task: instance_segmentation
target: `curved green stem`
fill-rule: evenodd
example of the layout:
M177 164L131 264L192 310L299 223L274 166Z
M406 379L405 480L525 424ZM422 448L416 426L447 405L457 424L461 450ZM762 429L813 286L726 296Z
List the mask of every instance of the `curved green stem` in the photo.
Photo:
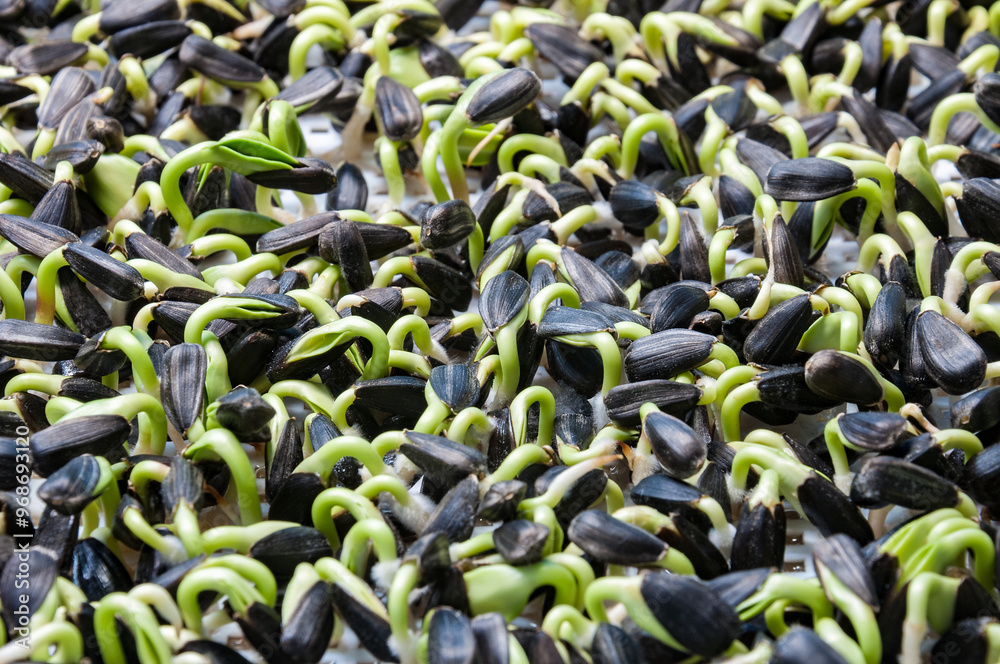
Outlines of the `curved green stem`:
M510 414L516 446L524 445L527 441L528 412L532 405L536 404L540 407L536 444L541 445L551 444L556 410L555 398L549 390L540 386L531 386L519 393L510 404Z
M233 481L236 486L241 522L244 526L254 524L262 520L261 507L255 474L248 458L234 434L223 428L216 428L208 431L182 451L186 458L196 459L207 455L219 458L229 467Z

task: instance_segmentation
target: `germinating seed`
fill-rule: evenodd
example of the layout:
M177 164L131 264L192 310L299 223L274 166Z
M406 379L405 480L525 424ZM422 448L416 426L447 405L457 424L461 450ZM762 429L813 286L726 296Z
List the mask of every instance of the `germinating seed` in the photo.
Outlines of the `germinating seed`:
M0 549L31 543L27 559L0 556L5 661L319 661L354 655L408 664L710 661L843 662L1000 661L995 516L1000 511L997 365L1000 179L1000 4L872 2L690 3L653 10L647 3L491 3L454 1L144 0L137 2L7 3L0 75L0 459Z

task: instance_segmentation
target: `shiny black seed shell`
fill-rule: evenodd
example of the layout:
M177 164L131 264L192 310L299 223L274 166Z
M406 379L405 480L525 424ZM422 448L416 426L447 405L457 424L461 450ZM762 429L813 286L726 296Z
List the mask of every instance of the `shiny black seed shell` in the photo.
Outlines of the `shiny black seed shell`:
M180 61L192 69L224 83L253 84L267 79L267 72L254 62L237 53L225 49L198 35L191 34L182 43L178 55Z
M880 290L871 309L863 333L865 347L876 366L889 369L895 366L901 354L905 340L906 312L906 295L902 286L896 282L887 282Z
M83 335L64 329L32 322L11 319L0 321L0 352L10 357L46 362L73 359L86 340Z
M557 67L564 78L571 83L592 63L602 61L604 56L600 49L581 38L575 30L569 26L547 22L539 22L529 25L525 30L525 36L530 39L538 53Z
M680 479L690 477L700 470L707 458L707 449L705 440L683 421L665 413L655 411L648 414L643 422L642 433L650 443L654 454L667 474Z
M506 522L493 532L493 540L494 546L507 562L513 565L524 565L536 563L542 559L544 548L550 534L549 528L542 524L522 519Z
M522 68L513 68L495 77L480 88L470 101L465 113L470 122L477 125L495 122L514 115L528 106L538 95L541 90L541 82L532 71Z
M102 473L100 464L93 455L85 454L71 459L61 468L52 473L38 488L38 495L47 505L61 514L70 515L79 513L91 502L98 497L96 492L99 487Z
M807 158L782 161L774 164L769 171L764 186L765 192L778 200L801 201L817 201L849 191L856 186L856 181L853 173L849 167L831 160L811 157Z
M377 81L375 91L375 113L383 134L392 141L408 141L415 137L420 131L423 121L423 117L420 102L411 88L388 76L382 76Z
M703 583L690 577L663 573L644 575L640 588L643 599L655 618L680 645L698 655L708 658L721 654L740 633L740 621L733 608L724 602L720 596Z
M842 533L850 537L862 545L869 543L874 538L871 526L858 509L851 502L849 498L842 493L830 482L815 476L810 476L798 487L798 497L806 517L819 531L825 537L838 533Z
M959 326L935 311L924 311L916 318L916 331L922 359L928 375L948 394L962 394L978 387L985 377L986 365L986 357L984 351Z
M957 506L959 499L958 489L953 483L926 468L902 459L885 456L879 456L868 459L853 479L850 494L852 502L861 507L879 507L892 504L912 509L926 511Z
M84 57L88 53L87 45L67 40L52 40L16 47L7 57L7 64L14 67L21 72L42 75L51 75L56 73L64 67L70 66Z
M439 250L454 246L471 235L475 228L476 220L473 211L464 200L458 199L434 205L426 208L421 216L420 245L433 250Z
M409 431L406 435L407 441L400 446L400 452L421 469L429 479L443 487L448 487L471 474L480 474L486 471L486 458L475 449L440 436Z
M707 360L717 339L707 334L681 329L673 329L658 332L636 340L631 344L624 360L625 372L630 382L635 382L669 377L695 368Z
M482 292L479 302L479 311L487 330L494 333L513 319L527 306L529 297L529 284L523 277L512 271L506 271L489 280Z
M567 531L567 538L594 559L604 563L635 566L653 564L665 554L667 545L641 528L623 522L600 510L588 510L580 513L572 521Z
M89 601L98 601L106 595L113 592L126 592L134 586L128 571L124 565L111 551L106 545L96 538L89 537L79 541L73 548L71 577L73 582L86 596Z
M882 401L884 394L883 388L872 371L853 355L833 350L821 350L813 355L805 364L805 380L810 389L819 395L838 401L845 401L867 406L874 405Z
M562 258L563 266L572 283L579 293L582 301L595 301L617 306L628 306L627 298L621 287L603 270L593 262L572 249L564 248L562 252Z
M30 439L29 446L35 472L44 477L49 476L71 460L84 453L103 456L109 455L122 445L130 431L129 423L120 415L94 415L62 420L35 434Z
M745 502L737 527L732 546L731 566L733 570L748 570L763 567L783 567L784 562L786 531L786 522L783 505L779 503L773 506L758 504L752 507Z
M792 358L803 334L812 323L812 307L808 295L799 295L773 306L758 322L745 340L743 351L748 361L763 364L781 364L789 362Z
M6 214L0 214L0 235L23 252L42 258L55 251L64 245L79 241L78 237L70 230L38 220Z
M70 243L64 247L64 257L74 271L89 282L113 298L122 301L131 301L143 295L145 281L139 272L128 264L113 258L108 254L100 250L81 243Z

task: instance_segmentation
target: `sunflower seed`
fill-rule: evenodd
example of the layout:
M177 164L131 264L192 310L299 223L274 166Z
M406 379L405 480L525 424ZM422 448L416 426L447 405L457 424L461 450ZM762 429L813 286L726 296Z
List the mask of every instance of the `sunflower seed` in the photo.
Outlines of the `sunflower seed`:
M56 145L46 154L44 164L47 169L54 170L59 162L65 161L72 165L75 173L80 176L91 171L104 151L104 146L99 142L92 140L83 140ZM62 183L56 183L56 187L63 184L72 186L72 182L66 180ZM78 210L75 215L79 216Z
M53 184L52 188L48 191L31 213L31 219L47 225L60 227L72 233L79 233L81 229L81 216L74 185L68 181L61 181Z
M987 387L974 392L952 404L950 410L950 423L953 428L960 428L975 432L991 428L1000 422L1000 387Z
M782 364L791 361L802 336L814 320L809 295L800 295L789 299L774 306L764 315L746 338L743 351L748 361L760 364Z
M704 289L693 286L679 284L672 287L664 287L665 295L657 300L650 315L650 327L653 332L677 328L687 328L696 314L706 311L709 306L710 298Z
M699 471L706 460L707 450L705 440L700 437L683 421L665 413L655 411L648 414L643 420L642 435L648 440L657 459L667 474L680 479L684 479L693 475Z
M815 632L806 628L798 627L792 629L783 635L776 643L771 660L774 664L844 664L846 660L830 645L826 642Z
M896 137L888 126L880 109L855 90L851 96L846 95L841 98L841 102L848 113L854 117L870 145L878 151L885 153L896 143Z
M126 568L104 543L92 536L78 542L73 548L71 580L85 595L89 601L98 601L108 594L115 592L128 592L133 586L132 580Z
M990 242L1000 240L1000 234L994 229L996 216L1000 213L1000 205L996 202L1000 196L1000 184L995 180L987 178L974 178L964 181L962 189L962 195L955 200L961 223L970 237L981 238Z
M706 585L719 594L727 604L735 608L741 604L758 590L770 576L772 570L767 568L759 568L751 570L735 571L707 581Z
M931 84L914 96L907 106L906 116L925 132L929 127L931 118L937 105L950 96L960 92L965 88L966 82L965 74L961 70L955 69L931 78Z
M200 104L187 109L187 116L195 126L211 140L221 140L226 134L239 128L240 114L236 109L224 105L210 104Z
M130 431L130 425L126 419L118 415L91 415L61 421L33 435L29 444L34 470L42 477L47 477L81 454L90 454L104 456L109 455L122 445Z
M653 564L664 556L667 549L667 545L641 528L623 522L600 510L588 510L580 513L572 521L567 531L567 537L590 556L601 563L633 566Z
M334 616L331 591L327 582L319 581L309 588L300 599L291 615L282 626L280 644L281 650L289 657L310 661L319 661L326 650L333 632Z
M125 249L130 259L139 258L157 263L173 272L201 279L201 274L193 264L167 248L164 244L143 233L131 233L125 239Z
M420 102L411 88L388 76L382 76L377 80L375 92L375 109L381 132L392 141L409 141L418 135L423 123L423 116Z
M331 224L330 231L324 231L324 235L329 241L327 254L333 263L340 266L342 276L353 291L363 290L371 286L373 281L373 276L365 243L361 231L361 227L368 224L360 224L350 221L344 220Z
M866 365L851 354L833 350L821 350L812 356L805 364L805 380L810 389L822 396L838 401L845 401L867 406L875 405L882 401L884 394L882 386Z
M425 208L421 217L420 245L433 250L440 250L456 245L470 236L475 228L476 221L472 210L464 200L456 199Z
M329 543L324 535L313 527L292 527L286 528L261 538L250 547L247 553L250 557L263 563L271 570L275 577L284 581L290 580L296 567L303 563L311 564L321 559L333 555Z
M311 473L291 473L277 488L274 497L270 502L268 516L270 520L291 521L305 525L311 525L311 506L316 497L327 488L325 484L318 475Z
M43 198L45 194L52 185L54 180L53 174L17 153L0 153L0 181L14 192L17 196L25 199L30 203L35 204Z
M425 393L425 380L411 376L391 376L385 378L363 381L355 383L355 406L417 418L428 408Z
M275 98L288 102L297 109L308 109L314 111L318 111L325 101L335 99L344 85L344 77L333 67L323 66L312 69L299 79L283 89ZM334 207L330 209L344 209Z
M479 302L479 310L487 330L494 333L512 320L527 306L529 297L529 284L524 278L512 271L505 271L488 281L482 292Z
M948 394L962 394L978 387L985 377L986 365L986 356L982 349L956 324L934 311L924 311L916 317L916 330L921 356L928 375Z
M249 643L259 652L280 652L281 617L275 609L261 601L253 601L242 612L234 613L233 617Z
M267 79L267 72L257 64L241 55L218 46L211 41L195 34L191 34L182 42L178 55L181 62L195 71L226 84L252 84L261 82Z
M99 493L107 486L110 477L103 474L103 470L96 458L87 453L70 460L61 468L52 473L38 489L38 495L50 507L60 513L67 515L78 514L91 502L98 497Z
M569 26L546 22L538 22L530 25L524 30L525 35L533 44L538 53L556 67L568 83L572 84L591 63L603 61L604 55L601 50L579 36L577 32Z
M19 85L12 81L4 81L0 83L0 104L5 105L12 104L32 94L32 90L24 86Z
M289 224L263 234L258 240L256 246L257 251L278 254L282 254L316 245L321 232L328 225L341 219L336 212L324 212Z
M928 511L956 506L959 501L958 489L955 485L930 470L904 460L885 456L870 458L855 476L851 486L850 498L857 506L875 508L893 504L912 509Z
M374 224L362 223L357 225L357 229L361 235L364 245L370 259L376 260L405 247L412 243L412 237L406 229L385 224ZM320 231L318 238L320 257L331 262L337 262L338 253L334 242L337 223L330 223Z
M85 336L63 329L25 321L11 319L0 321L0 352L11 357L47 362L73 359L86 340Z
M493 78L479 89L470 101L465 113L470 123L477 125L496 122L514 115L528 106L539 95L541 88L540 80L532 71L522 68L513 68Z
M183 22L174 20L155 21L118 31L112 36L108 46L110 52L119 57L129 54L141 59L152 57L177 46L191 33L191 29Z
M119 396L118 391L106 386L99 381L89 378L81 376L68 377L61 383L58 395L75 399L82 402L86 402Z
M985 505L995 512L1000 506L1000 502L996 487L997 478L1000 473L1000 450L993 445L974 455L969 461L965 468L964 475L972 495L976 501Z
M473 476L469 476L453 485L441 500L422 531L421 535L425 536L429 534L444 533L452 543L465 541L472 533L479 502L478 480Z
M747 501L743 506L732 545L731 565L733 570L747 570L771 567L782 568L784 563L786 524L784 509L780 502L774 505L758 504L752 506Z
M992 121L997 122L1000 117L1000 75L991 72L977 79L973 89L976 102Z
M214 403L211 412L221 425L233 432L238 438L253 437L266 428L267 424L276 415L275 411L260 395L255 389L247 387L237 387L221 397Z
M877 366L887 369L895 366L902 352L905 338L906 314L906 295L901 285L896 282L888 282L880 290L871 309L864 331L864 341L866 349Z
M544 525L530 521L520 519L508 522L493 531L493 540L494 546L507 562L513 565L527 565L535 563L541 560L543 556L543 551L550 534L549 528Z
M639 235L660 216L658 204L659 194L652 188L635 180L622 180L614 185L611 190L609 200L614 215L623 225L628 232Z
M108 34L114 34L122 30L153 21L180 19L182 10L175 0L138 0L127 5L120 5L111 3L104 7L100 15L100 20L99 24L101 32Z
M86 56L88 50L86 45L67 40L52 40L16 47L7 57L7 63L21 72L42 75L53 75L65 67L71 66Z
M579 293L581 301L598 301L617 306L627 306L628 302L624 292L610 276L581 254L567 247L562 247L561 258L564 269L570 280Z
M518 503L524 498L527 491L527 485L521 480L509 480L492 484L481 502L477 516L482 519L495 522L512 520L516 516Z
M560 386L570 388L585 398L593 397L600 391L603 379L603 365L600 354L594 349L576 347L549 339L544 345L549 373Z
M327 198L327 209L336 211L348 209L364 210L367 204L368 188L362 172L358 167L346 161L336 171L337 180L334 188L329 191Z
M856 595L864 602L873 608L877 608L879 604L874 583L869 571L868 565L857 542L849 537L837 534L821 540L813 548L813 558L818 577L825 588L833 577Z
M305 194L319 195L327 193L336 182L335 172L331 165L322 159L303 157L298 160L299 164L291 169L284 169L269 171L260 171L246 176L248 180L258 185L276 189L285 189Z
M399 451L422 470L426 477L441 487L449 487L470 475L484 474L486 470L486 458L473 448L452 441L444 437L410 431L406 433L407 441L400 446Z
M637 382L671 376L693 369L707 360L717 339L709 335L684 329L671 329L649 335L636 340L632 343L624 359L625 371L630 382Z
M506 664L509 660L509 640L506 621L500 613L488 613L474 617L471 621L472 630L475 638L477 651L477 661L481 664Z
M842 532L863 546L874 539L871 527L859 510L851 503L849 498L842 493L830 482L815 476L810 476L798 487L798 497L806 517L819 531L824 538Z
M456 413L467 407L475 405L480 401L482 388L477 378L474 366L463 364L452 364L435 367L431 370L429 382L436 396L447 405L452 411Z
M119 261L102 251L78 242L67 244L64 249L64 257L74 271L89 282L113 298L122 301L130 301L143 296L145 280L137 270L126 263Z
M819 201L855 189L856 181L851 168L831 160L811 157L777 162L768 171L764 188L765 192L778 200L801 201Z
M610 321L598 313L569 307L553 306L548 309L538 327L538 336L545 338L603 332L615 334L614 328Z
M87 136L86 128L87 124L92 118L100 116L104 111L100 103L102 96L97 93L93 93L76 104L65 114L57 130L55 140L57 144L85 140Z
M79 518L59 514L48 508L43 514L31 545L20 560L32 570L33 583L29 589L17 588L17 565L5 565L0 578L0 601L3 607L3 616L6 624L14 624L17 620L15 609L22 611L22 615L33 616L48 595L58 575L62 564L68 556L72 543L70 533L75 533L79 525ZM27 596L27 601L18 604L18 600Z
M787 365L772 368L758 375L756 379L761 401L767 405L795 412L816 413L839 404L838 400L819 395L810 389L806 381L804 368L800 365Z
M640 588L643 599L655 618L682 647L702 657L710 658L721 654L740 633L740 621L734 610L725 603L719 595L702 583L690 577L665 573L656 573L643 576Z
M422 66L431 78L435 78L443 76L455 76L460 78L464 76L464 71L455 56L448 50L429 40L421 40L418 45L419 58ZM440 5L435 5L448 22L448 17Z

